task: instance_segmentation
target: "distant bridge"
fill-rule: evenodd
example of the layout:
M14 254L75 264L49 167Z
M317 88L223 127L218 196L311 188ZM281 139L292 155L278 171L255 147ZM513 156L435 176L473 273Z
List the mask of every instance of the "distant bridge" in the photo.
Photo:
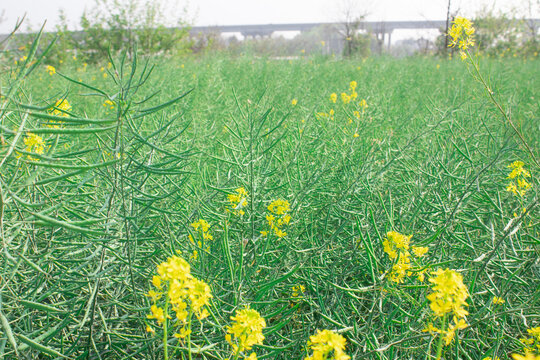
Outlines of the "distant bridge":
M268 36L275 32L282 31L295 31L306 32L318 27L325 26L337 28L345 26L345 23L336 22L332 23L296 23L282 24L240 25L208 26L195 26L190 29L192 34L213 32L226 33L240 33L244 36ZM435 21L365 21L359 23L359 29L369 30L374 33L390 33L394 30L399 29L437 29L446 27L446 20L437 20Z
M344 27L346 23L335 22L333 23L299 23L279 24L239 25L195 26L191 28L190 33L193 35L208 33L240 33L245 37L266 37L271 36L274 32L291 31L307 32L315 28L323 26L339 29ZM446 20L435 20L433 21L363 21L359 23L358 30L365 30L375 34L381 43L384 44L386 35L388 36L388 46L390 46L391 40L391 35L394 30L413 29L411 30L426 29L446 29ZM527 19L525 20L535 35L540 25L540 19Z

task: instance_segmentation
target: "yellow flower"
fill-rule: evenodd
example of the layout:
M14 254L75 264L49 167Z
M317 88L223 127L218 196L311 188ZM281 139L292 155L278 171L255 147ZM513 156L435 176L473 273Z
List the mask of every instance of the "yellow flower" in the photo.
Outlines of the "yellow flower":
M25 150L27 152L36 153L34 154L42 155L44 154L45 144L45 143L41 137L35 134L31 133L27 133L26 137L24 138ZM31 160L39 160L33 158L29 155L28 154L28 158Z
M338 97L336 93L332 93L330 96L330 98L331 102L336 103L337 101L337 97Z
M187 284L188 291L188 295L191 303L191 307L195 314L199 320L206 318L208 315L208 311L203 307L209 306L210 300L213 297L211 293L210 287L203 280L194 279Z
M59 99L51 109L49 109L49 113L55 116L69 117L69 116L68 112L72 110L72 108L67 99Z
M110 109L114 109L115 103L112 101L108 99L106 99L103 104L104 107L109 107Z
M298 102L298 100L296 99L292 99L291 104L292 106L296 106Z
M242 352L246 350L251 350L254 345L262 345L264 338L262 331L266 326L266 323L263 317L255 310L248 308L237 310L235 316L230 317L234 324L227 327L227 333L234 335L234 342L229 334L226 339L233 348L236 353Z
M412 246L412 250L413 254L417 257L422 257L428 252L429 248L427 247Z
M156 319L159 324L163 324L163 323L165 320L164 310L162 308L158 307L155 304L151 306L151 310L152 314L147 315L147 318L150 319Z
M351 358L345 353L346 339L342 336L330 330L317 330L316 334L309 337L308 345L313 352L312 356L308 356L303 360L320 360L324 359L347 360ZM333 357L329 356L333 353Z
M278 199L274 201L269 205L268 206L268 210L273 213L277 215L283 215L287 212L290 211L290 205L288 201L286 200Z
M299 285L297 286L293 286L292 289L292 297L298 297L302 295L305 291L305 287L303 285Z
M447 269L443 270L439 269L431 273L433 274L428 280L433 283L432 290L433 292L426 297L431 301L430 307L435 314L435 315L441 317L448 313L452 313L458 318L464 318L468 313L464 308L464 306L468 306L466 300L469 296L467 288L463 283L462 275L453 270Z
M494 297L492 301L492 303L497 305L501 305L505 303L505 300L503 298L499 297Z
M270 228L277 237L281 238L286 237L287 233L281 229L285 225L290 225L291 217L288 213L290 210L290 205L288 201L280 199L277 199L272 202L267 208L270 213L266 215L266 219ZM266 231L264 235L269 235Z
M355 81L351 81L350 84L350 88L351 92L355 92L353 91L355 90L357 86L357 82Z
M513 354L512 355L513 359L516 360L540 360L540 355L535 355L534 353L527 351L526 350L525 355Z
M227 208L227 211L231 211L237 215L244 215L246 211L242 210L247 206L247 201L248 193L244 187L240 187L235 190L235 194L228 194L229 208Z
M360 99L359 106L364 110L368 108L368 105L365 99L362 99L361 101Z
M523 167L524 163L521 161L515 161L507 167L511 169L511 171L507 178L511 180L508 184L506 190L513 193L514 195L522 197L526 195L526 192L531 188L531 184L525 179L530 177L530 173Z
M474 34L475 30L471 21L465 18L461 17L456 17L450 30L449 31L448 35L451 39L449 46L453 47L457 45L461 50L465 50L469 47L474 45Z
M343 92L342 94L341 92L341 97L342 101L344 104L348 104L351 100L351 98L348 94Z
M56 69L52 66L51 65L47 65L46 68L46 70L51 76L55 74L56 73Z

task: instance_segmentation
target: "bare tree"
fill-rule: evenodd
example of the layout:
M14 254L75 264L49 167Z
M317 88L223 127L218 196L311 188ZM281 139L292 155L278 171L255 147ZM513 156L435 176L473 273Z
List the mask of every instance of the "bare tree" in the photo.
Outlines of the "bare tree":
M351 56L353 52L353 40L360 28L362 21L364 21L369 12L367 7L361 8L361 1L355 0L342 0L337 7L338 15L340 26L338 27L338 31L345 43L345 56Z

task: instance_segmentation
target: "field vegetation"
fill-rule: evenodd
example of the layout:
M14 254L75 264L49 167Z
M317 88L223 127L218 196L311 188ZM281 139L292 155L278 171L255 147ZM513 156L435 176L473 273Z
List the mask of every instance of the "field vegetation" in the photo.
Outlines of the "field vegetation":
M209 54L193 57L149 57L115 53L93 65L73 54L54 66L46 61L48 48L37 37L34 43L2 57L0 79L0 359L140 359L511 359L539 359L540 346L540 252L538 198L539 94L540 62L536 56L501 58L477 57L472 44L456 42L456 57L433 57L345 59L319 55L290 60ZM468 23L456 37L466 41Z

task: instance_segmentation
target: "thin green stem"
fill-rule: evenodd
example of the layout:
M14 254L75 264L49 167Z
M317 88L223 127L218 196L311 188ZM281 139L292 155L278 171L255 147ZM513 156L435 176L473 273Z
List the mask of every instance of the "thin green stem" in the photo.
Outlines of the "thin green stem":
M439 340L438 342L436 356L436 360L440 360L442 355L443 341L443 336L446 330L446 323L447 317L446 313L443 317L442 321L441 332L439 335Z
M168 337L168 316L169 296L167 291L165 306L164 309L164 315L165 317L163 325L163 331L164 329L163 336L164 356L164 360L168 360L168 341L167 343Z
M506 112L495 98L494 93L485 80L481 73L477 62L471 55L468 49L466 49L467 58L470 59L470 63L472 64L475 71L476 76L479 81L485 88L489 98L491 101L502 115L506 121L508 123L519 138L529 153L532 159L538 167L540 165L534 154L532 150L522 135L511 120Z
M192 319L193 312L194 311L190 310L188 318L188 333L187 338L188 352L188 356L189 360L192 360L191 341L191 337Z

